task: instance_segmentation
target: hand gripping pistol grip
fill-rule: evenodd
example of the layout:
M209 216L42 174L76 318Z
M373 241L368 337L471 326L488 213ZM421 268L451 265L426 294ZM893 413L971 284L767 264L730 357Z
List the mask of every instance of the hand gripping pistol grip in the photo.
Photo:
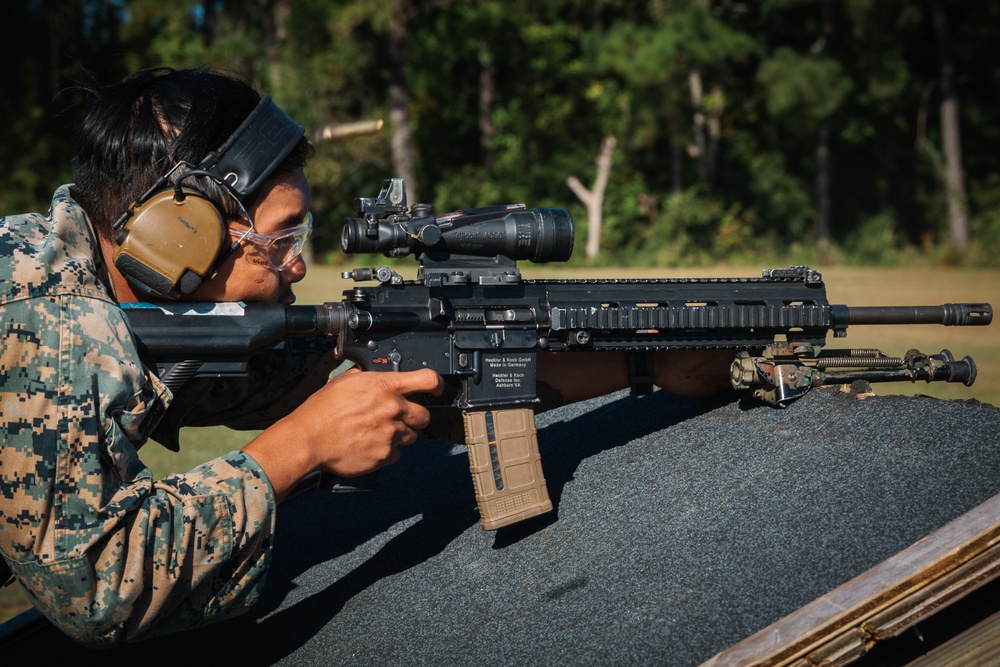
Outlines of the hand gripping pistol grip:
M471 473L483 529L494 530L551 511L552 507L542 471L533 411L530 407L481 410L463 410L463 416Z

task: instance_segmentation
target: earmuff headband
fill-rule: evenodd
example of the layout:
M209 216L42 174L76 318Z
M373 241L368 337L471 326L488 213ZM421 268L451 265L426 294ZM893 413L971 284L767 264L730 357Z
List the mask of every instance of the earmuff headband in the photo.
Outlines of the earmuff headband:
M242 199L257 189L294 148L304 134L304 128L296 123L265 94L261 98L257 106L222 146L202 160L197 169L211 172L217 179L223 182Z

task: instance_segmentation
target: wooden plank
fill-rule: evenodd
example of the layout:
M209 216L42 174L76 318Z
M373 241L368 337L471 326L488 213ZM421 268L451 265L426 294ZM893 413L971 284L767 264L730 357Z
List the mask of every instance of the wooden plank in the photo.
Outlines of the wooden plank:
M860 656L877 641L898 633L916 621L1000 575L1000 495L997 495L873 568L706 661L701 667L713 667L749 665L771 666L806 664L822 659L824 664L845 664Z
M961 564L954 570L931 582L927 586L878 612L867 619L859 626L806 655L803 664L846 665L861 657L878 642L896 636L1000 575L1000 544L985 551L974 559Z
M911 662L909 667L990 667L1000 664L1000 612L998 612L921 657Z

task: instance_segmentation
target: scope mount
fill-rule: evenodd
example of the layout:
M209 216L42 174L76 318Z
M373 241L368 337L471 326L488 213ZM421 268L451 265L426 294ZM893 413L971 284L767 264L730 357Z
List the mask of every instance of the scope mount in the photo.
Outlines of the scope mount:
M421 263L416 279L431 287L457 286L475 284L485 286L494 286L519 284L522 279L521 273L514 260L501 255L493 257L457 256L453 255L448 261L438 262L421 253L417 256Z

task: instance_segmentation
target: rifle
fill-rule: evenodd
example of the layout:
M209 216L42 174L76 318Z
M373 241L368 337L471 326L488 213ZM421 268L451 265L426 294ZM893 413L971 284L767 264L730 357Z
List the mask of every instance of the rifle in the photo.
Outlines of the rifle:
M970 356L957 361L948 350L930 356L912 349L904 357L891 357L878 350L832 350L825 347L829 333L842 338L851 324L939 324L949 326L983 326L993 320L990 304L950 304L914 307L853 307L829 304L820 272L801 266L764 270L760 278L523 280L516 261L567 261L573 249L573 223L568 211L512 205L470 209L436 217L428 204L407 205L403 180L387 179L378 197L355 199L357 217L344 220L341 242L345 253L382 253L390 258L415 255L420 264L416 280L407 280L389 268L358 268L343 274L344 278L377 284L346 289L343 301L308 306L255 303L189 304L123 304L142 359L176 392L192 377L240 376L251 354L279 346L290 336L328 337L337 355L369 371L404 371L430 367L444 377L447 389L437 404L462 410L472 476L483 529L493 530L551 510L537 445L533 406L537 403L536 356L539 351L576 352L619 350L643 353L668 349L733 349L732 385L769 404L783 408L815 386L855 382L940 381L973 384L978 370ZM326 476L320 485L328 490L343 489L343 482Z

